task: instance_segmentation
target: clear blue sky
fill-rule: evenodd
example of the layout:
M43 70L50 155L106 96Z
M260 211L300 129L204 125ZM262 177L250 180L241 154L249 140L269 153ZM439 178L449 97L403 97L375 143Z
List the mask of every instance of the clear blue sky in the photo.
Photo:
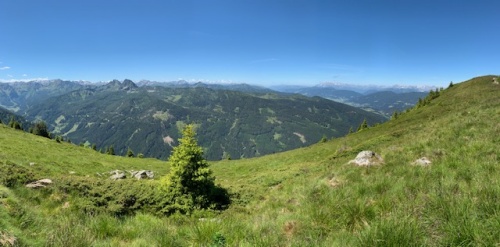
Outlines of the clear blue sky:
M309 0L274 1L270 0L198 0L159 1L141 0L133 1L117 0L0 0L0 80L40 78L100 81L119 79L171 81L179 79L212 81L243 82L262 85L281 84L297 84L312 85L325 82L337 82L361 84L409 84L446 85L451 81L458 82L479 75L500 73L500 0L366 0L362 1L332 0L325 1Z

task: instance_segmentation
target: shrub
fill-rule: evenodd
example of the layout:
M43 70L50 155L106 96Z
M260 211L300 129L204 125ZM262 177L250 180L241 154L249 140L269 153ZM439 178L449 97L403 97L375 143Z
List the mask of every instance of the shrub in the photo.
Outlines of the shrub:
M0 183L7 187L13 187L31 182L35 180L35 175L31 170L21 166L8 162L4 162L6 163L0 164Z
M36 135L48 138L50 138L50 134L47 127L46 123L42 121L39 121L38 123L37 121L31 129L31 133Z
M107 213L118 216L132 215L138 211L154 213L163 207L159 201L160 195L156 189L157 182L131 179L124 181L103 180L94 178L70 177L61 177L57 185L59 190L65 193L73 194L76 198L75 205L77 209L89 214Z

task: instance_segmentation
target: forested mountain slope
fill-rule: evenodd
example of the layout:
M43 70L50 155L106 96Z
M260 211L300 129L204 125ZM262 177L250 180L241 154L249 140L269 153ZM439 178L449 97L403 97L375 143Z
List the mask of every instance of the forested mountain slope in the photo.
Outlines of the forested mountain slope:
M384 117L346 105L320 98L311 98L298 95L288 95L269 93L246 93L234 91L214 90L203 87L183 88L168 88L160 86L148 86L138 87L132 82L127 80L123 82L115 81L97 88L77 90L66 94L48 99L27 110L26 115L33 120L40 119L48 123L54 135L61 135L76 143L89 143L96 144L98 149L104 149L112 145L118 154L124 155L130 147L135 153L141 153L149 157L166 158L179 136L179 130L187 123L196 123L200 137L200 144L204 147L207 158L213 160L231 157L238 158L259 156L310 145L319 141L322 137L331 138L345 135L353 125L355 129L365 118L371 125L385 121Z
M170 169L167 162L151 159L129 158L100 154L90 149L35 136L0 125L0 240L23 246L284 246L399 246L403 243L419 246L495 246L500 244L500 223L498 219L500 191L500 156L498 150L500 143L500 88L495 75L475 78L430 95L419 106L397 116L388 122L339 138L307 147L257 158L214 162L210 165L217 182L231 193L231 205L224 211L201 211L188 215L163 216L145 209L159 199L148 198L159 184L157 178L164 176ZM115 169L130 170L147 169L155 172L155 179L145 181L131 178L121 181L111 181L107 172ZM362 167L349 163L361 150L370 150L382 156L383 163L374 166ZM51 178L54 182L51 186L37 190L28 189L23 184L40 178ZM426 165L420 165L414 161L424 157L432 162ZM86 214L82 211L90 208L96 210Z

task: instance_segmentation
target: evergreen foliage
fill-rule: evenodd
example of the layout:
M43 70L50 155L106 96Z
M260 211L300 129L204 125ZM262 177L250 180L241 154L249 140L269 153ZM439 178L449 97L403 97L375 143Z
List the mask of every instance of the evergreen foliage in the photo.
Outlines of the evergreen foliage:
M418 109L419 108L427 105L433 100L439 97L441 93L440 92L437 88L436 91L432 90L429 93L424 99L419 98L419 100L416 106L414 107Z
M365 118L362 123L360 125L357 130L358 132L364 130L364 129L368 129L369 125L368 127L367 121Z
M230 154L232 159L269 154L307 146L319 141L323 135L330 137L339 137L344 135L351 125L356 127L365 117L369 123L384 122L385 117L343 104L320 98L310 98L298 95L269 94L263 95L231 91L213 90L205 88L155 88L154 92L149 92L147 87L139 87L134 93L124 90L115 90L104 88L98 90L84 89L47 99L25 110L24 115L30 118L40 117L47 123L55 123L60 116L65 116L65 120L55 125L54 133L60 135L70 132L71 139L75 143L88 141L104 148L113 144L117 155L125 155L129 146L136 154L140 152L147 156L166 160L173 148L158 136L169 136L174 140L178 139L184 123L196 122L200 127L198 142L204 149L204 155L207 160L221 160L224 152ZM289 138L295 131L306 137L306 142L299 141L295 138ZM147 116L143 114L150 109L156 109ZM98 114L93 110L96 106L100 109ZM88 126L83 128L70 129L76 126Z
M20 123L12 116L10 120L8 126L9 124L9 127L20 130L22 130L22 127Z
M55 137L56 142L60 143L64 141L63 137L58 135L58 136Z
M175 147L168 161L170 168L170 172L161 180L162 188L165 192L165 206L162 211L166 214L178 213L189 213L195 209L206 209L210 208L219 209L222 205L226 205L230 202L225 190L216 187L214 181L215 179L204 157L202 148L198 146L195 134L194 125L190 124L185 126L182 132L182 138L179 139L179 146Z
M324 135L319 142L319 143L323 143L327 142L327 137Z
M126 155L126 157L134 157L134 153L133 152L129 147Z
M108 147L106 153L107 154L111 155L115 155L115 151L113 145L112 145Z
M399 114L397 111L394 111L391 117L391 120L394 120L398 118Z
M45 122L41 121L37 121L33 126L31 130L31 133L36 135L48 138L50 138L50 134L48 130L48 128Z
M96 154L88 149L66 144L58 144L48 139L28 135L0 125L0 141L0 155L0 238L17 239L14 246L299 246L497 246L500 240L499 228L500 168L498 164L498 115L500 104L497 85L491 83L492 77L488 76L457 84L450 90L446 90L428 106L399 115L398 120L319 145L252 159L214 162L209 167L223 186L231 190L233 202L230 209L219 213L208 210L193 211L189 216L177 215L162 217L166 195L159 180L138 180L131 177L115 182L102 174L118 168L127 170L141 168L145 165L157 174L168 174L170 168L163 161L152 159L143 160ZM383 156L386 164L376 167L355 167L346 164L360 151L368 149L375 150ZM25 188L25 184L47 177L55 181L52 185L34 190ZM433 163L425 168L415 164L414 160L423 156L428 157ZM200 126L199 137L205 137ZM353 122L356 128L362 119Z

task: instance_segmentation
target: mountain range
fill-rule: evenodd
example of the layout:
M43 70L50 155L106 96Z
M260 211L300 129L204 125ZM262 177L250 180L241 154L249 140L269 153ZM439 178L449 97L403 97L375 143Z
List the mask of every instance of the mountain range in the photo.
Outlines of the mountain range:
M310 87L285 85L270 87L273 89L281 92L301 94L307 96L317 96L358 107L362 108L368 111L376 112L387 117L391 116L395 111L400 112L412 107L418 102L419 98L423 98L428 94L430 90L435 90L435 87L427 86L367 86L333 83L326 83Z
M478 77L452 86L426 97L425 101L384 123L334 139L297 149L250 159L228 160L208 162L216 183L229 192L231 203L226 210L195 210L190 215L176 214L167 217L158 209L164 199L163 178L172 171L171 163L155 159L140 159L100 154L90 149L25 133L0 124L0 245L13 246L402 246L498 246L500 242L500 172L498 147L500 143L500 87L497 76ZM360 153L370 153L379 163L369 166L359 166L353 163ZM154 171L154 179L137 179L128 175L137 170ZM110 171L123 170L127 176L121 180L112 180ZM26 188L36 180L41 186L36 189ZM197 138L203 138L203 134L198 133Z
M182 82L161 84L145 83L140 87L130 80L94 84L57 80L53 81L1 84L2 106L31 121L45 121L54 135L59 135L76 143L87 145L95 144L97 149L105 150L112 146L117 154L124 155L130 149L137 154L164 159L168 157L179 136L179 131L187 122L196 124L201 137L199 141L205 152L208 159L215 160L226 158L248 158L307 146L317 142L323 138L333 138L345 135L352 128L357 128L365 119L371 125L383 122L387 119L379 114L370 113L358 108L318 97L308 97L296 94L285 94L262 88L244 84L232 85L215 85L200 83L186 85Z

